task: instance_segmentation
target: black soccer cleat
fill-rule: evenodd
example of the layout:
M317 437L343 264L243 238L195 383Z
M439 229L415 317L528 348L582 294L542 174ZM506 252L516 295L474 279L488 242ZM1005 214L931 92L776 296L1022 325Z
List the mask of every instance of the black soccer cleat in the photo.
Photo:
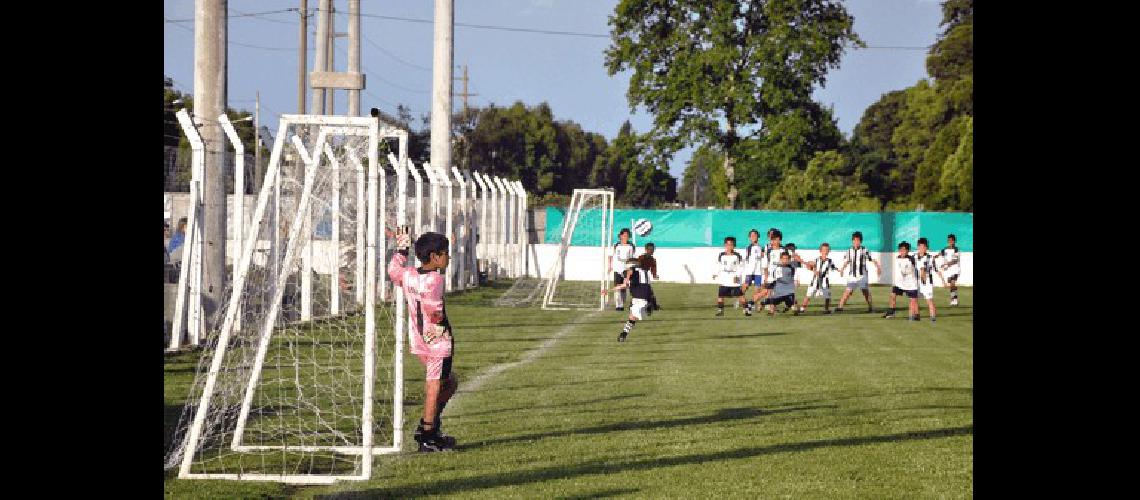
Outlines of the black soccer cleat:
M888 311L883 314L882 318L886 318L887 319L892 318L895 316L894 312L890 311Z
M715 316L723 316L724 312L723 308L717 308L717 312L716 312Z
M832 314L832 310L829 309L825 309L823 312L823 314L828 315Z
M417 428L413 436L418 445L418 452L432 452L447 451L454 448L456 442L454 437L444 435L439 432L439 428L437 427L431 431L425 431L421 423Z
M615 307L615 311L620 312L624 311L624 307L620 306L616 306L618 307Z
M844 309L842 308L844 307L838 307L834 310L836 314L837 313L842 313Z
M930 318L932 323L935 323L936 321L936 317L933 316Z

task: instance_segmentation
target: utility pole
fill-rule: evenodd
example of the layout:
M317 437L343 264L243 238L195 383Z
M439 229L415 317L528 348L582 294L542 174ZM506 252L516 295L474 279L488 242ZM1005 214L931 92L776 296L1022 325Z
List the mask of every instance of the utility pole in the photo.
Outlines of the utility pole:
M317 22L316 47L314 65L314 72L327 72L327 67L326 63L328 51L327 45L329 40L328 31L330 17L329 12L331 5L331 0L320 0L318 9ZM312 84L312 97L311 114L320 115L325 114L325 89Z
M307 0L300 0L300 35L298 77L297 88L298 96L298 114L306 114L306 84L307 62Z
M463 77L456 80L461 80L463 85L463 92L459 94L463 101L463 116L466 117L469 107L468 106L468 96L477 96L480 94L472 94L468 92L468 67L465 63L463 67Z
M333 98L335 89L349 90L349 116L359 116L359 91L365 89L365 79L359 68L360 31L359 26L359 0L350 0L350 10L349 31L345 33L335 33L332 0L320 0L320 4L316 36L318 43L314 70L309 76L309 85L313 90L313 102L311 114L334 114ZM335 47L334 41L336 36L349 36L349 66L347 71L339 72L333 71L333 55Z
M196 0L195 8L194 118L205 146L204 158L202 241L204 302L203 307L206 318L212 318L220 305L225 284L226 206L223 132L217 118L225 111L227 80L227 0ZM216 325L205 324L207 331L212 330Z
M451 156L452 69L453 59L453 0L435 0L433 54L433 79L431 121L431 147L430 160L431 166L446 172L452 167Z
M350 73L360 73L360 0L349 0L348 32L349 54L347 71ZM348 89L348 116L356 117L361 115L360 108L360 95L361 93L359 89Z
M326 30L326 35L327 39L325 45L326 53L325 67L321 70L333 73L335 66L335 39L337 35L335 28L335 0L328 0L328 11L324 21L327 23ZM325 110L324 114L331 115L335 115L335 90L331 88L325 90Z
M259 110L260 104L259 91L255 91L255 107L254 120L255 142L255 151L253 189L254 194L257 193L261 184L263 174L262 170L261 155L262 144L259 120Z

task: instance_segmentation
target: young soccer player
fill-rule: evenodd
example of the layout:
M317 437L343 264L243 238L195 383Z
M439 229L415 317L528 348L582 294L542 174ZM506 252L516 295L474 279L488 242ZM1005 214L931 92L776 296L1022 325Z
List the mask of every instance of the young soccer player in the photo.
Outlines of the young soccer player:
M745 315L750 317L755 306L755 302L761 293L763 282L763 270L766 266L764 259L766 245L759 244L759 232L755 229L751 229L748 234L750 241L745 253L745 261L744 268L745 276L741 294L745 297L750 286L756 286L752 299L747 301L745 308ZM769 229L770 236L772 229Z
M769 297L774 286L771 275L775 267L779 265L779 254L784 251L784 246L782 242L782 232L775 228L771 228L767 233L770 242L763 249L761 260L761 264L762 285L758 287L752 301L754 303L764 298ZM774 306L769 309L774 312Z
M613 273L615 285L621 285L623 279L625 262L629 259L635 257L636 250L636 246L629 242L631 236L631 232L629 228L622 228L619 232L619 242L614 247L610 267ZM615 307L615 311L623 311L625 302L626 290L623 288L620 293L614 293Z
M644 266L644 260L632 258L627 260L625 264L626 268L624 275L623 283L614 287L615 291L628 288L632 299L628 319L618 337L618 342L624 342L635 324L648 314L647 308L649 304L648 300L650 292L649 285L649 269Z
M820 245L820 256L806 264L808 268L813 271L813 277L802 304L798 310L798 313L806 312L806 308L809 302L811 297L816 296L824 297L824 314L831 314L830 305L830 291L829 272L838 270L829 255L830 250L830 246L826 241Z
M744 260L742 256L735 250L736 238L728 235L724 240L724 251L719 254L717 261L718 268L717 273L712 277L719 282L716 316L723 316L724 310L724 297L737 297L741 306L745 305L741 282ZM747 308L744 313L748 314Z
M909 255L910 245L907 241L902 241L898 247L899 252L895 259L895 269L894 280L895 284L892 289L887 310L882 317L887 318L894 317L895 312L896 296L903 295L908 296L909 308L909 320L919 321L918 304L918 270L915 256Z
M882 274L881 264L873 258L868 250L862 246L863 234L859 231L855 231L852 235L852 246L845 254L843 262L840 268L841 277L849 265L851 266L851 277L847 281L846 289L839 302L836 312L842 312L845 304L852 294L853 290L857 288L861 289L867 303L867 312L873 312L872 301L868 285L867 261L871 262L876 266L878 273Z
M923 237L917 240L917 251L915 256L919 271L919 292L923 299L925 299L928 306L931 322L936 322L936 308L933 301L934 289L934 284L933 275L936 271L940 279L944 284L946 281L941 272L935 264L935 255L929 252L929 244L927 238Z
M411 325L409 349L425 366L425 392L424 415L414 435L421 452L443 451L455 447L455 439L442 433L441 415L449 399L454 395L458 385L457 378L452 372L453 358L453 346L452 329L448 319L444 303L444 277L439 273L449 265L448 239L441 234L430 232L421 235L414 243L415 254L422 264L419 268L406 267L411 238L406 226L396 234L396 251L388 267L388 274L394 284L404 290L412 320Z
M762 301L761 305L768 305L770 309L767 315L775 315L775 304L785 304L782 312L786 312L795 306L795 271L796 267L788 252L780 252L776 267L772 268L770 275L773 285L770 296Z
M947 247L940 252L940 256L943 260L942 269L945 273L946 279L944 281L950 289L951 306L958 306L958 293L957 282L960 272L959 260L960 260L959 252L956 246L956 236L950 233L947 237Z
M648 270L652 280L658 280L657 267L657 263L653 254L655 250L655 243L649 242L644 247L646 252L638 257L639 265ZM647 282L648 290L648 302L647 314L651 314L653 311L660 310L656 297L651 285L651 282Z

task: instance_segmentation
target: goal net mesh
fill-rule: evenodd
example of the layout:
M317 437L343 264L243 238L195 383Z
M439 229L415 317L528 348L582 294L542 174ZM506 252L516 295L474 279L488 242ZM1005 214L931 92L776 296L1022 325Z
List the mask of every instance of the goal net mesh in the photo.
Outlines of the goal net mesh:
M608 265L612 228L613 206L613 191L585 190L575 190L559 230L561 239L555 261L545 275L547 280L543 302L543 309L600 309L603 305L602 290L612 282Z
M205 342L196 375L165 460L166 468L180 467L189 450L189 474L202 477L243 476L360 477L372 451L364 452L367 432L373 447L393 445L393 394L394 316L390 293L376 294L373 391L367 395L365 369L366 345L365 264L368 194L368 136L327 134L325 148L318 144L320 125L282 125L273 157L279 161L279 175L269 189L264 215L250 226L259 234L244 281L227 290L212 324L221 325L229 314L235 319L227 343L219 346L219 333L213 333ZM388 196L380 223L394 222L395 200L389 194L396 177L390 174L376 189L380 197ZM385 270L384 228L378 229L376 278L382 282ZM208 395L203 397L216 356L221 360ZM366 422L365 399L372 397L371 422ZM200 420L197 438L190 444L195 420ZM294 135L302 140L304 152L291 142ZM231 311L231 296L237 295L236 311ZM204 416L198 416L201 403L206 402ZM302 155L317 160L307 165Z

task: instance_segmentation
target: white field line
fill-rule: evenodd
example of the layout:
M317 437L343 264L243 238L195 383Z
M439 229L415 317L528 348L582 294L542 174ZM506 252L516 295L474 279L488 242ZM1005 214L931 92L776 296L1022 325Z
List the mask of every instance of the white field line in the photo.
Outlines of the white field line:
M529 351L516 361L502 363L492 366L468 381L460 380L460 387L453 399L449 402L448 409L453 410L458 404L461 394L477 391L490 380L497 375L509 369L527 364L538 358L555 345L556 342L571 332L577 325L569 322L553 334L553 336L542 343L536 348ZM596 316L598 312L595 311L584 317L589 318Z

